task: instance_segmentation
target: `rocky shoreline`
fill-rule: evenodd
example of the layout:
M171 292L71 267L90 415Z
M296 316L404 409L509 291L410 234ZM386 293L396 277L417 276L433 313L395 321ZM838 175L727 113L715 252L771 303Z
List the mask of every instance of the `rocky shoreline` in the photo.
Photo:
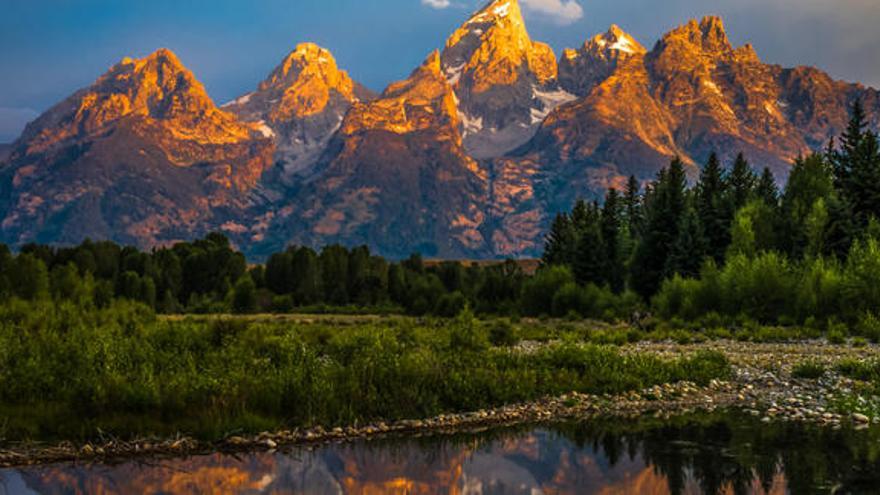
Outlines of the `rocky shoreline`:
M789 344L755 344L725 341L716 341L702 344L642 343L626 347L624 352L653 354L668 356L708 349L723 351L731 361L734 371L730 381L713 380L706 388L687 382L651 387L645 390L617 395L593 395L574 393L532 402L460 414L446 414L424 419L383 422L359 426L299 429L265 432L252 436L232 436L218 442L205 442L184 436L173 438L147 438L129 441L115 439L82 445L65 442L55 445L32 443L0 446L0 468L68 462L92 462L113 463L139 458L166 458L221 452L273 451L366 439L433 434L452 434L506 426L568 421L586 421L599 418L632 419L647 415L665 418L696 412L710 412L720 409L739 409L761 418L762 422L793 421L810 423L832 428L850 427L861 429L880 424L880 416L860 413L843 414L835 410L834 401L843 394L863 402L880 401L877 397L857 396L855 382L832 371L815 380L791 378L792 366L807 358L830 365L843 358L867 359L878 356L877 347L832 346L821 342Z

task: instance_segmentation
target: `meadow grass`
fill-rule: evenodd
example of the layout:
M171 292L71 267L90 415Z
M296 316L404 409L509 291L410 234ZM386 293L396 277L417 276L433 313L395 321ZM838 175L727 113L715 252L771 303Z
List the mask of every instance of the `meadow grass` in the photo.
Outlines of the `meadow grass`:
M102 310L84 310L65 303L37 305L14 301L0 306L0 438L7 440L38 439L88 439L101 432L123 437L181 432L208 439L238 432L311 425L338 426L380 420L427 417L442 413L476 410L567 393L617 393L680 380L702 383L729 375L730 367L722 354L706 352L671 360L648 355L624 355L615 348L563 339L528 353L514 347L521 332L508 322L481 322L466 312L455 319L374 318L306 321L268 318L157 318L142 306L121 302Z

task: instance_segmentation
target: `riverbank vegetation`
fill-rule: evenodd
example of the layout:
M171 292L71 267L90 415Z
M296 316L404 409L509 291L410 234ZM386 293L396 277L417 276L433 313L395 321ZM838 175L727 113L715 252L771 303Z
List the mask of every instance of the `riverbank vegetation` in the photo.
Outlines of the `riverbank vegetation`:
M83 310L73 303L29 303L18 301L0 307L0 439L84 438L98 431L121 436L147 433L170 434L181 430L211 439L235 432L312 425L348 425L369 421L427 417L441 413L476 410L572 392L613 393L684 380L700 383L727 376L730 366L721 354L707 352L675 359L623 354L613 348L562 342L526 352L512 351L512 330L497 322L480 322L467 310L454 319L421 321L410 318L387 318L355 325L303 324L239 318L159 320L142 304L118 301L102 309Z

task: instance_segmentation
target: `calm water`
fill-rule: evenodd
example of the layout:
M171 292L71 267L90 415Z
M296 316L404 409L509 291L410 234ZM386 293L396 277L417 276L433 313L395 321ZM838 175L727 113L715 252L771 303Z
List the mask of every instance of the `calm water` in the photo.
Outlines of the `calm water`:
M647 420L631 424L598 423L506 430L454 437L388 440L331 446L313 450L231 456L217 454L178 460L85 466L63 465L0 471L0 494L109 494L150 493L173 494L207 493L404 494L571 494L824 493L880 493L880 435L875 431L832 431L786 425L767 426L740 415L714 415L663 422Z

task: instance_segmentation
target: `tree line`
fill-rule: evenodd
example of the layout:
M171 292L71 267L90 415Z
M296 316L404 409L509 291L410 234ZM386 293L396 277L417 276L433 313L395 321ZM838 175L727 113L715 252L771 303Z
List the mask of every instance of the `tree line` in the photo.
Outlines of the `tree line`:
M876 133L868 130L862 106L856 102L848 129L824 151L795 160L786 187L780 192L769 169L758 175L741 154L728 168L712 153L695 184L690 188L682 160L676 159L645 187L632 177L624 191L608 190L603 203L578 201L571 212L557 215L547 236L541 267L535 275L524 273L520 264L510 260L489 266L456 262L426 263L418 254L399 262L376 256L366 246L351 248L335 245L318 250L296 245L273 255L264 264L250 265L221 233L210 234L203 239L145 251L105 241L64 248L29 243L16 254L0 245L0 299L73 301L82 306L107 307L115 298L140 302L161 313L190 313L324 311L391 312L453 316L469 305L475 312L511 316L559 316L624 319L647 307L667 319L726 321L749 319L770 323L840 322L871 327L880 304L880 290L873 287L880 276L880 147Z
M161 313L190 313L324 311L402 312L418 315L431 314L454 316L467 305L479 312L511 314L516 311L526 276L517 262L508 261L489 266L467 265L457 262L426 263L418 254L399 262L392 262L372 254L366 246L349 249L339 245L328 246L319 251L307 247L293 246L270 257L265 264L250 265L223 234L213 233L201 239L147 252L106 241L86 241L76 247L55 247L37 244L27 244L15 255L5 246L0 246L0 299L72 301L82 306L107 307L115 298L140 302Z
M689 188L683 161L676 159L644 188L632 177L623 193L609 189L603 203L578 201L571 212L558 214L547 237L543 264L566 271L582 291L591 286L606 287L616 293L632 289L664 316L690 319L705 316L750 318L770 323L803 323L808 319L857 323L872 320L880 305L880 292L870 280L880 280L880 223L880 151L877 134L869 130L861 103L855 102L847 130L823 152L796 159L784 190L780 191L769 168L757 175L741 153L727 169L714 153L709 157L696 183Z

